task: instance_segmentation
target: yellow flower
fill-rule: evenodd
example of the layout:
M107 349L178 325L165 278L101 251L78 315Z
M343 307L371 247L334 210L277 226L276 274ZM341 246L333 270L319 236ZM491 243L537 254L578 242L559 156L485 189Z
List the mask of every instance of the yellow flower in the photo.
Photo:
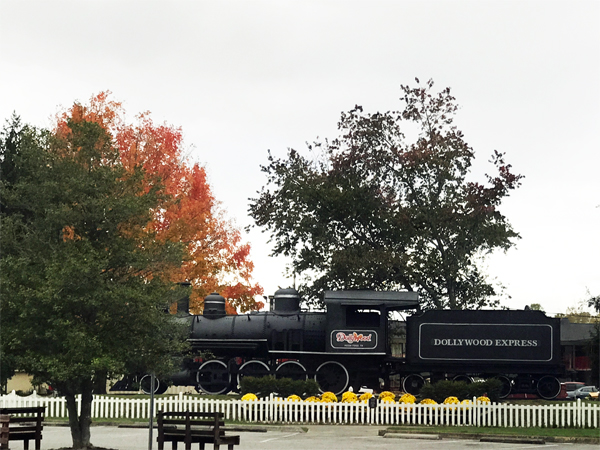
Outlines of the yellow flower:
M384 391L379 394L379 399L380 401L384 401L387 399L389 399L393 401L395 400L395 394L389 391Z
M469 406L472 405L472 404L471 400L467 399L464 400L460 402L462 408L463 406L466 409L468 409Z
M247 393L240 399L243 401L254 401L258 400L257 396L255 394L251 393Z
M320 400L319 398L314 396L311 396L307 398L306 397L305 402L321 402L321 398Z
M373 395L373 394L369 392L365 392L367 393L363 393L359 398L360 401L367 401L374 396Z
M460 402L457 397L452 396L447 398L446 398L443 403L446 404L459 404Z
M302 401L301 397L300 397L297 395L291 395L287 397L287 400L294 401Z
M342 396L342 403L353 403L358 401L357 395L355 393L347 391L348 392L344 392Z
M429 404L433 405L438 403L429 398L425 398L418 403L427 405Z
M416 397L413 395L408 393L404 393L400 398L398 403L413 404L416 402Z
M324 392L321 396L321 402L330 403L335 402L339 401L338 400L335 394L331 392L327 391L329 392Z
M491 402L489 398L485 396L481 396L481 397L476 398L477 402L485 404L490 404Z

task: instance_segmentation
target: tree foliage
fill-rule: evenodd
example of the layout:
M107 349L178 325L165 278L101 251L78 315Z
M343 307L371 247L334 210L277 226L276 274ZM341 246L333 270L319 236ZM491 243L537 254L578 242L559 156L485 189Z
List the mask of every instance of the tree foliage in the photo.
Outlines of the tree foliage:
M559 313L554 316L558 318L567 318L572 323L596 323L600 322L600 314L595 315L589 312L588 308L595 309L598 313L600 309L596 307L595 304L597 297L592 297L588 290L589 299L579 301L574 305L567 307L565 313Z
M135 372L155 372L158 377L172 374L176 358L184 350L185 332L164 310L188 293L177 283L191 281L198 309L202 309L201 298L216 289L229 299L230 313L262 306L253 298L263 290L251 282L252 264L249 258L249 245L241 243L241 233L224 218L212 194L203 167L186 164L182 156L182 131L167 125L155 125L147 113L140 115L136 125L125 124L121 107L104 93L92 98L88 105L77 104L57 117L56 127L49 132L22 125L16 117L5 129L0 142L1 295L2 357L3 361L2 380L16 368L34 375L34 382L47 382L66 396L74 448L89 448L92 390L108 378ZM74 399L79 393L81 397L80 413Z
M544 310L541 304L537 303L533 303L528 307L532 310L540 311L544 312Z
M298 151L290 149L286 158L278 159L269 154L269 163L261 169L267 174L267 184L251 202L250 213L256 224L270 232L274 247L273 254L292 257L292 271L304 276L300 289L313 300L324 289L399 289L418 290L430 308L477 308L494 304L495 289L478 267L478 258L494 250L510 248L518 236L499 209L502 200L519 185L522 176L513 174L502 153L494 152L491 161L498 172L484 183L466 180L475 154L452 121L458 108L448 88L434 95L431 81L425 87L402 86L404 106L403 111L368 114L359 106L341 116L338 138L308 145L313 158L303 157ZM419 135L410 142L404 134L416 128Z
M179 244L152 239L155 232L145 232L143 243L132 230L147 228L161 200L161 185L146 189L142 168L125 171L110 135L95 122L67 120L64 133L54 134L22 125L15 119L4 131L0 145L0 244L2 248L0 270L2 274L1 299L2 354L10 356L16 367L34 376L34 382L50 384L66 396L74 448L88 448L90 439L92 389L95 382L141 368L161 374L172 374L173 362L169 354L178 355L183 349L184 336L171 315L164 313L165 306L179 294L175 284L153 274L171 270L181 264L183 250ZM75 398L79 393L82 400L79 414Z
M192 283L191 308L197 312L202 311L204 297L213 292L220 292L227 300L228 312L234 313L238 310L244 312L261 308L264 304L254 298L263 293L262 287L252 281L253 264L250 258L250 245L242 242L241 233L225 217L213 195L207 181L205 169L197 164L188 165L183 156L182 130L165 124L155 125L148 112L138 115L136 124L128 124L123 119L124 112L120 103L109 100L109 94L104 92L91 98L89 105L76 104L58 118L57 134L62 135L70 131L64 127L70 121L84 120L99 124L112 138L119 152L120 160L125 170L130 172L142 167L146 190L160 185L161 201L148 228L136 230L140 235L151 230L158 241L183 243L186 249L183 264L167 273L160 273L173 282L188 281Z
M599 315L600 313L600 295L598 296L591 296L591 294L590 293L590 297L587 302L587 306L594 309Z

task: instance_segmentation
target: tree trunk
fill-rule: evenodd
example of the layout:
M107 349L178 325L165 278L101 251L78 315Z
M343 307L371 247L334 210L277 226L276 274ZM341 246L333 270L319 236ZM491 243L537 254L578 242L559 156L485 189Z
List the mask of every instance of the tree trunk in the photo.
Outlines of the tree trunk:
M106 390L107 378L107 371L101 371L95 374L93 385L93 394L100 395L107 394Z
M65 395L66 399L69 418L69 422L73 444L73 449L82 450L87 450L93 447L90 442L91 409L92 395L92 383L84 383L81 395L81 407L80 414L78 414L76 399L74 394L69 394Z

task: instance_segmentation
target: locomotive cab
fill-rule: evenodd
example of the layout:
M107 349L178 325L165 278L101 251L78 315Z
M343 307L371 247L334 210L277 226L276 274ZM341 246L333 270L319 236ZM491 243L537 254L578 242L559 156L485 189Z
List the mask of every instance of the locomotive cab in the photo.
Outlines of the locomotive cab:
M325 291L324 301L327 307L326 326L326 352L332 353L369 354L378 354L383 355L387 354L388 316L388 311L410 309L419 309L418 295L414 292L380 292L355 290L357 291Z

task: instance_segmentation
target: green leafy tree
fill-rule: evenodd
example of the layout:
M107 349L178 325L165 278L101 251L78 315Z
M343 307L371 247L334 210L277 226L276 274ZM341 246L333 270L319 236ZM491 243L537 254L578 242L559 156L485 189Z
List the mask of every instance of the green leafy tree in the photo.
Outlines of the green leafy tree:
M487 177L487 184L466 180L475 154L453 122L457 107L449 89L432 94L433 81L429 81L425 87L402 86L405 107L402 111L368 114L358 106L341 116L338 138L308 145L314 157L308 158L290 148L286 159L278 159L269 154L269 164L261 169L267 174L267 184L251 202L250 213L256 224L270 233L274 247L273 254L291 256L293 273L303 275L300 289L313 300L325 289L399 289L418 290L429 308L477 308L496 304L496 289L479 269L478 260L487 253L510 248L518 236L499 209L502 200L519 185L522 176L513 174L502 154L495 152L491 161L497 169L497 175ZM418 135L410 142L404 133L417 130Z
M588 307L593 308L599 315L600 313L600 296L598 296L592 297L590 293L590 297L587 302ZM588 293L589 295L589 290Z
M588 307L594 308L594 298L592 297L588 300L582 300L576 303L575 305L567 307L565 313L559 313L554 316L560 318L566 318L572 323L597 323L600 319L600 315L594 315L588 311Z
M178 245L152 240L152 234L140 235L138 231L151 221L158 202L157 188L144 189L143 172L126 173L108 135L98 124L84 121L69 121L69 131L61 137L20 124L14 117L4 131L0 143L0 244L1 298L2 355L10 355L16 367L33 375L35 383L48 382L66 397L73 447L77 449L90 448L90 428L93 385L107 376L116 376L141 368L163 375L171 372L173 362L169 355L181 353L183 346L183 335L171 316L163 312L168 302L181 296L175 285L166 282L156 275L166 268L181 263L181 250ZM81 394L81 411L79 415L75 398Z

